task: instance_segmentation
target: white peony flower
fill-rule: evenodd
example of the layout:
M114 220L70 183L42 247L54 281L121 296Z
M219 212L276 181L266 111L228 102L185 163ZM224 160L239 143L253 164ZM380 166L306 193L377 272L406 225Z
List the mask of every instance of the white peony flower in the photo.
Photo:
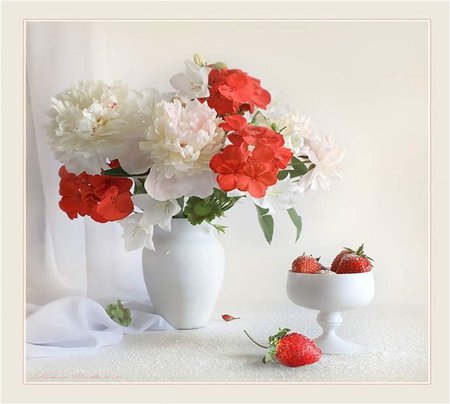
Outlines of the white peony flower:
M268 188L264 197L258 199L252 198L255 204L263 208L268 209L270 214L274 214L277 212L299 207L301 193L297 184L289 177L288 177L283 180L279 180L276 184Z
M137 104L144 123L144 129L137 134L137 136L133 138L133 141L123 144L123 148L120 150L119 159L122 168L129 174L139 174L144 173L152 166L153 161L148 154L142 151L139 145L141 141L145 140L146 132L145 128L147 128L153 119L153 113L156 106L162 101L170 101L175 95L175 93L161 93L157 90L153 88L149 88L135 93Z
M310 118L300 112L290 105L282 101L276 101L271 103L267 110L260 113L256 116L256 122L261 125L270 127L273 123L276 125L276 129L283 135L285 142L285 146L293 151L296 156L301 154L304 146L305 140L313 137L316 133L316 128L312 123Z
M181 211L181 207L176 200L160 201L154 199L148 195L144 194L140 194L132 196L133 203L143 211L143 216L141 222L144 225L158 226L167 231L171 231L171 223L172 217Z
M164 201L178 198L182 196L194 196L205 197L211 194L216 183L215 174L209 169L209 163L212 157L222 148L224 139L224 131L217 126L221 121L214 110L196 100L190 101L184 106L176 99L172 102L161 102L155 106L153 113L153 121L149 127L146 139L140 143L140 148L153 162L150 172L145 182L145 187L149 195L155 199Z
M326 189L329 187L331 181L335 179L342 179L342 167L341 162L344 156L345 152L343 148L335 145L333 136L328 136L323 138L316 136L307 141L305 145L304 152L315 167L302 176L297 183L301 192L309 190L316 190L321 188Z
M135 213L120 221L119 222L124 230L125 250L130 251L143 247L147 248L151 250L155 250L153 242L153 226L142 222L143 214L141 213Z
M52 109L48 112L51 119L48 131L50 142L56 157L66 166L69 172L78 173L85 171L90 174L98 174L101 170L109 168L106 161L118 158L125 143L130 141L144 131L144 126L138 110L136 100L128 97L128 90L126 86L118 82L110 86L101 81L95 82L80 82L77 86L69 88L52 99Z
M205 98L209 96L208 83L208 79L211 68L204 66L200 66L188 60L184 62L186 67L185 73L180 73L173 76L170 80L170 84L178 91L177 95L182 101L187 102L192 99L197 98Z

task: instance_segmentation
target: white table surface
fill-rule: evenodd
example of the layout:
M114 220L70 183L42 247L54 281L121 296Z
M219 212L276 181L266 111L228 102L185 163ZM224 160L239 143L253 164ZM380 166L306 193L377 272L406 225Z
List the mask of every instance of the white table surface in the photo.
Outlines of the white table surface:
M246 329L254 338L262 343L280 327L287 327L313 338L319 335L320 329L315 320L316 312L298 307L290 303L267 303L247 305L228 304L217 307L208 328L186 331L149 332L139 335L127 335L120 344L103 348L91 354L51 358L30 359L27 363L26 382L91 382L96 383L115 382L337 382L428 382L428 330L426 310L412 307L390 307L373 305L352 311L343 313L344 321L338 332L341 336L365 346L362 353L347 355L324 355L320 361L312 365L296 368L287 368L275 363L263 365L261 361L265 351L249 341L242 331ZM242 318L231 322L221 320L222 313L228 313Z

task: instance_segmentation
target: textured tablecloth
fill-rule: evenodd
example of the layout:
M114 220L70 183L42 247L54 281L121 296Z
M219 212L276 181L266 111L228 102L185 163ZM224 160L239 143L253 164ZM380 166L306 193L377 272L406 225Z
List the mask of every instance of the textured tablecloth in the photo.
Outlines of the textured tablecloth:
M364 345L363 353L347 355L325 355L318 363L298 368L287 368L274 363L263 365L261 361L265 351L251 343L243 332L244 328L262 343L280 327L287 327L313 338L320 334L320 329L315 320L317 312L301 308L290 303L267 303L248 305L228 304L217 307L209 326L203 329L186 331L153 331L138 335L127 335L120 344L99 349L96 353L56 358L31 359L26 363L26 382L90 382L95 383L116 382L428 382L428 337L427 310L415 307L389 307L372 305L367 307L343 313L344 321L338 332L341 336ZM226 322L221 319L223 312L238 316L240 320Z

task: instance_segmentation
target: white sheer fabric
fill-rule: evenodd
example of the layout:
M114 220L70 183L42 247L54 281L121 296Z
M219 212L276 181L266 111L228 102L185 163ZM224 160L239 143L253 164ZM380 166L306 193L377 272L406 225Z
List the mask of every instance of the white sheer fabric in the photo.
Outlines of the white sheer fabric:
M85 296L102 301L118 299L144 301L148 300L141 271L140 251L129 253L124 251L121 228L117 223L98 224L86 217L70 221L58 206L59 197L58 192L59 183L58 170L61 164L55 159L47 143L46 133L47 115L50 103L49 98L65 88L82 80L102 79L107 81L111 74L105 62L107 49L102 46L103 36L93 23L32 22L27 25L27 127L27 301L36 304L42 304L60 297L72 295Z
M27 78L27 212L27 246L26 275L27 300L29 312L34 312L41 306L57 299L73 296L90 298L103 305L120 299L148 306L150 302L144 284L141 267L140 251L128 252L124 250L121 227L117 223L99 224L87 218L69 219L58 207L59 196L58 192L59 184L58 170L61 165L55 158L47 143L46 128L50 97L81 80L109 80L111 74L105 61L108 57L106 47L102 44L104 34L92 23L32 22L27 24L26 72ZM37 321L35 316L33 321L27 324L27 340L36 330ZM83 301L83 307L95 308L95 302L87 303ZM59 310L70 307L62 303Z

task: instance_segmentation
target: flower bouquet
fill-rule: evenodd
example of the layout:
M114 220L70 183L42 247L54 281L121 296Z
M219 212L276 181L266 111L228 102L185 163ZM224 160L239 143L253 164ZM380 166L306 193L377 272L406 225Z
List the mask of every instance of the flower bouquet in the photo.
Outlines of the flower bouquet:
M295 227L298 239L301 229L301 220L298 210L301 195L306 191L327 188L332 179L341 177L341 164L343 149L335 145L332 136L320 137L309 119L285 103L271 103L271 94L261 86L261 82L240 69L229 68L222 62L206 63L200 55L194 55L193 61L185 61L185 71L172 77L169 82L176 91L163 94L154 89L130 92L121 81L108 86L103 82L82 82L53 97L48 132L51 146L57 159L63 163L60 172L60 207L71 220L85 215L100 223L118 221L124 229L125 249L132 250L144 247L144 255L159 249L158 242L174 254L175 248L173 240L166 246L163 240L176 222L204 229L213 228L222 233L226 228L216 222L242 198L248 198L255 204L258 220L267 241L271 243L274 227L273 214L286 210ZM157 265L172 266L160 260Z

